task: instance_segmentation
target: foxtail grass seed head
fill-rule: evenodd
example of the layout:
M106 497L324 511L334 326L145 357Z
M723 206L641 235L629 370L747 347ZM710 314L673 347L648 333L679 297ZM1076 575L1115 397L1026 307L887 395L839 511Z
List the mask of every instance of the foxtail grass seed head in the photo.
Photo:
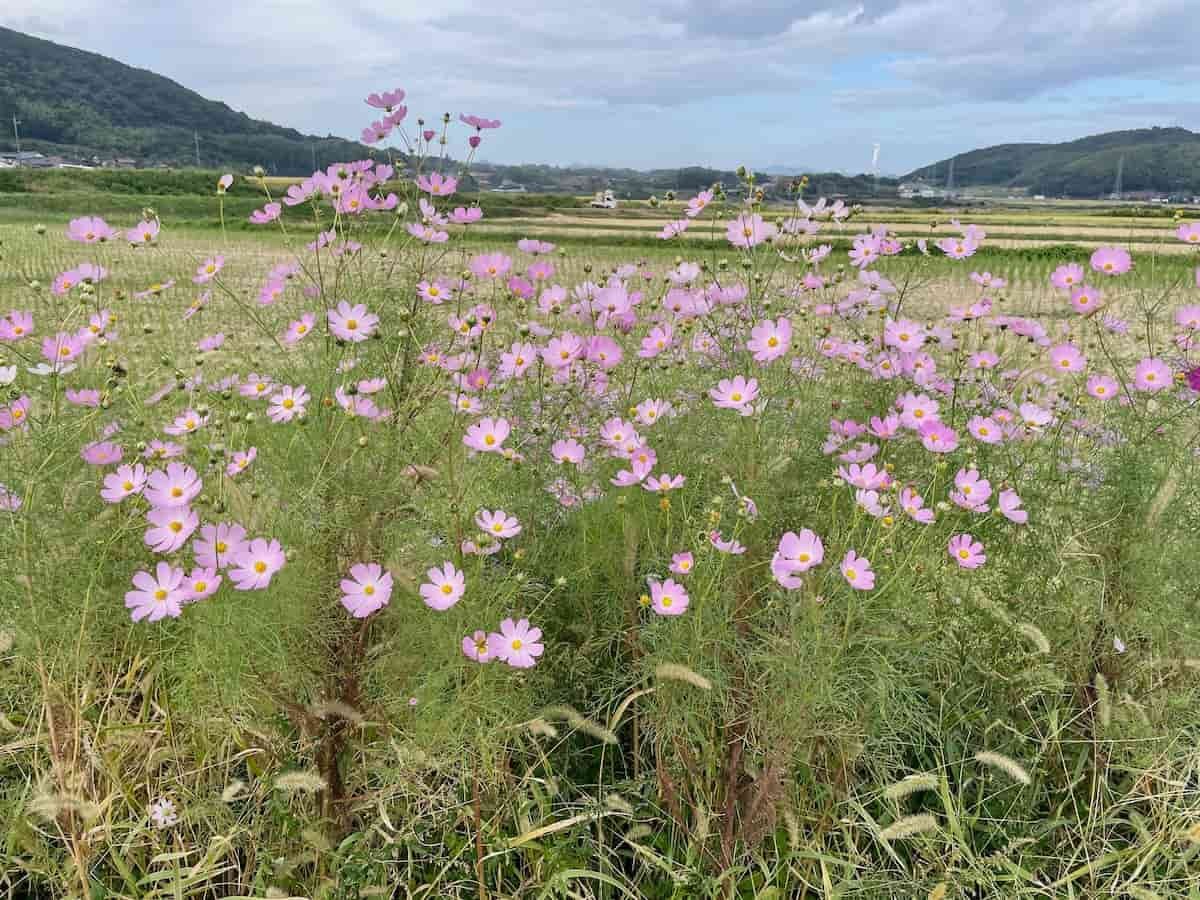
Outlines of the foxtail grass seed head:
M899 819L879 833L879 839L886 843L913 838L937 830L939 826L934 816L929 814L918 814Z
M1003 772L1015 781L1023 785L1028 785L1032 782L1029 774L1021 765L1011 758L998 753L987 751L980 751L975 754L975 760L980 763Z

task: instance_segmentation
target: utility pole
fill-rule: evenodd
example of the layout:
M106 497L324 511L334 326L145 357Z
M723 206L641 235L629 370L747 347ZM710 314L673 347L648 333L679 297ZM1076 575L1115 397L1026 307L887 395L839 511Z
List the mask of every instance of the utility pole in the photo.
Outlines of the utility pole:
M15 112L12 117L12 121L14 134L14 139L16 147L16 152L19 156L20 152L21 154L18 126L20 122Z
M316 160L316 152L315 143L310 143L310 147L312 158L312 166L314 173L317 169Z
M201 168L201 162L199 144L198 131L194 131L195 152L197 168Z

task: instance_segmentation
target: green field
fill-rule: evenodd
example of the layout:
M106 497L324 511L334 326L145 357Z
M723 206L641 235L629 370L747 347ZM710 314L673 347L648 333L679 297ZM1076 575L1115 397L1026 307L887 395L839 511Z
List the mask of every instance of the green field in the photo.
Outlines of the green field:
M566 197L429 197L439 215L477 201L484 219L431 244L414 239L419 194L400 182L401 211L342 216L324 198L262 226L246 220L265 200L246 179L218 200L206 176L0 177L0 889L13 897L916 898L1200 897L1200 703L1200 305L1195 251L1174 236L1181 219L1106 208L951 210L867 208L801 244L728 241L725 227L743 209L715 203L680 241L653 236L683 205L593 211ZM129 230L151 209L162 228L148 245L70 240L71 219L92 215ZM889 224L904 249L859 273L846 254L872 223ZM989 231L973 256L957 261L913 245L957 233L952 217ZM1049 278L1063 263L1076 262L1101 299L1083 312ZM1096 247L1130 248L1131 272L1108 275ZM536 256L516 244L534 236L557 245ZM824 242L834 250L812 264L800 252ZM987 288L970 276L987 271L1008 283ZM764 208L764 228L791 211Z

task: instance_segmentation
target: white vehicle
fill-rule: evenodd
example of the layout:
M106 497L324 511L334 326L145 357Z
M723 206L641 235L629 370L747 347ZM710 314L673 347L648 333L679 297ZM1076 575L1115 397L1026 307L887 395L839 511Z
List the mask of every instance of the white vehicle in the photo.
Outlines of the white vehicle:
M590 202L589 206L593 208L616 209L618 204L612 189L601 192L596 192L594 199Z

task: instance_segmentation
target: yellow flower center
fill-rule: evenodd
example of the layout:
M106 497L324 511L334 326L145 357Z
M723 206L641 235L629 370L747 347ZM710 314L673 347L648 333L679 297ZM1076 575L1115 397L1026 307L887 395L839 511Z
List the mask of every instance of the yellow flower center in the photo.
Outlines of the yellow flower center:
M847 568L844 574L847 579L852 582L856 580L858 576L857 571L852 568Z
M445 595L449 595L453 593L453 586L448 582L442 584L440 588L441 592Z
M494 435L489 434L484 437L484 443L488 446L492 446L496 443L496 439Z
M367 596L373 596L376 590L374 585L368 583L363 589L363 594Z
M774 335L767 340L767 345L772 348L776 347L779 342L778 340Z
M740 402L743 398L741 392L735 392L731 395L731 399L735 402Z
M354 330L358 328L358 323L356 319L350 319L345 322L347 329Z
M962 547L958 552L958 556L962 559L966 560L970 557L970 553L968 549Z
M660 601L661 605L665 608L671 607L673 603L673 598L669 595L664 595Z
M289 410L293 408L295 404L293 399L289 397L290 398L285 398L282 402L282 407Z
M154 599L159 602L163 602L167 597L169 593L165 590L159 587L154 593Z
M176 520L169 523L168 527L172 532L177 533L181 532L184 524L180 521Z
M492 526L492 530L496 533L499 533L503 531L503 523L497 522Z
M511 643L512 649L515 651L519 651L523 645L522 641L518 638L514 638Z
M218 541L215 546L217 553L222 554L228 551L228 547L227 543L222 541Z
M122 489L127 492L132 491L135 485L130 481L127 480L122 483Z
M177 498L183 495L183 489L177 486L171 489L170 493L172 497Z
M205 592L208 584L204 581L195 581L193 587L194 592L198 594Z
M255 562L253 567L255 572L261 574L265 572L267 568L266 561L259 561Z
M798 554L797 558L799 562L804 563L809 562L811 558L810 554L806 552L802 552Z

